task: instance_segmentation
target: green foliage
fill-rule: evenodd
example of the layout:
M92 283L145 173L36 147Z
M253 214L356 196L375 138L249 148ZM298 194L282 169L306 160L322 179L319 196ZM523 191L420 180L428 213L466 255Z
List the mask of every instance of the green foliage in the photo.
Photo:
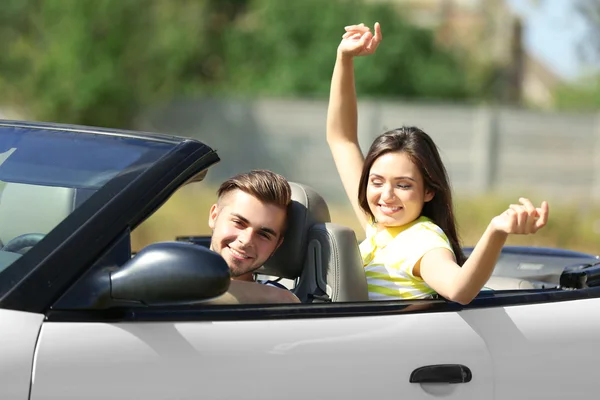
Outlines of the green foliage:
M376 21L381 21L385 39L377 54L357 61L357 84L362 95L414 98L463 99L474 95L462 67L453 55L436 47L431 32L411 26L387 5L349 0L310 0L294 1L272 0L4 0L0 9L0 34L4 40L0 60L0 84L4 105L19 107L35 119L103 126L130 127L139 111L148 106L183 96L216 93L231 95L326 96L337 46L345 25L361 21L371 25Z
M182 92L199 90L204 80L209 80L211 71L200 60L209 60L213 46L206 32L212 27L210 19L216 14L211 2L194 0L160 1L118 0L6 0L3 4L0 32L8 45L0 62L4 98L27 108L38 119L108 126L128 126L141 107L172 97Z
M372 27L375 21L381 22L384 40L374 56L359 58L356 63L356 80L361 94L399 97L464 98L469 95L464 71L453 56L436 46L431 32L409 25L399 13L386 4L373 4L349 0L345 1L337 0L324 1L316 0L290 1L268 0L255 0L245 18L236 29L227 32L226 50L228 77L227 88L251 94L272 95L327 95L337 46L344 31L343 26L363 22Z

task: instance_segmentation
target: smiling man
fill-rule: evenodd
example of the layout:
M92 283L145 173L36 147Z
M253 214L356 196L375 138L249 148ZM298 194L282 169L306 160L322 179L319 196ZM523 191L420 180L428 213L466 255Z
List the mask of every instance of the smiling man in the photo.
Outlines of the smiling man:
M299 302L298 298L287 289L278 287L271 283L261 284L254 282L254 272L266 262L283 242L289 205L291 201L291 189L286 179L280 175L267 170L254 170L247 173L238 174L224 182L219 189L217 202L211 206L208 223L212 230L211 249L222 256L230 267L232 280L228 294L233 296L241 303L284 303Z

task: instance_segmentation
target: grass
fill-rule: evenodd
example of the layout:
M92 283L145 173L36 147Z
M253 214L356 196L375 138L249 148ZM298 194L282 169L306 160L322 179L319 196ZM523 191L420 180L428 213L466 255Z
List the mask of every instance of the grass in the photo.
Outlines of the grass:
M554 247L599 254L600 248L600 207L593 205L582 206L580 202L567 203L549 200L550 210L548 224L534 235L510 235L507 241L507 245L519 245ZM505 210L510 203L515 203L519 196L495 196L489 195L470 199L457 199L456 204L456 215L459 225L459 231L464 245L474 245L492 218Z
M208 211L215 198L215 189L204 184L191 184L178 191L153 215L132 233L132 247L136 251L153 242L174 240L175 236L194 235L211 235L207 225ZM600 207L583 203L568 204L555 202L550 202L551 211L548 225L535 235L510 235L506 245L518 245L556 247L598 254L600 250ZM492 218L505 210L510 203L515 201L518 196L497 196L489 195L472 198L459 198L455 199L457 220L462 241L465 246L474 245ZM364 233L348 204L329 204L332 222L348 226L355 230L358 240L364 239Z

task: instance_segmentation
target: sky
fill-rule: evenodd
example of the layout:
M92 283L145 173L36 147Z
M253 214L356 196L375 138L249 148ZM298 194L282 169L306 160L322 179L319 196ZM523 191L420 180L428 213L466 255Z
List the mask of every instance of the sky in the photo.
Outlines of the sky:
M576 80L583 72L590 70L588 66L582 61L577 48L584 38L586 30L586 24L582 17L575 13L572 0L506 0L512 9L524 18L524 45L531 54L559 76L567 80Z

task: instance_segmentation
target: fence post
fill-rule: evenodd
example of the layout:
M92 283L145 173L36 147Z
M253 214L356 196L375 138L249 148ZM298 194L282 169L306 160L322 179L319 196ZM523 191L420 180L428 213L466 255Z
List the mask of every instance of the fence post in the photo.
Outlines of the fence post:
M486 106L482 106L477 109L475 118L474 129L471 144L471 165L472 189L479 194L484 194L494 189L496 184L498 157L499 116L497 110Z

